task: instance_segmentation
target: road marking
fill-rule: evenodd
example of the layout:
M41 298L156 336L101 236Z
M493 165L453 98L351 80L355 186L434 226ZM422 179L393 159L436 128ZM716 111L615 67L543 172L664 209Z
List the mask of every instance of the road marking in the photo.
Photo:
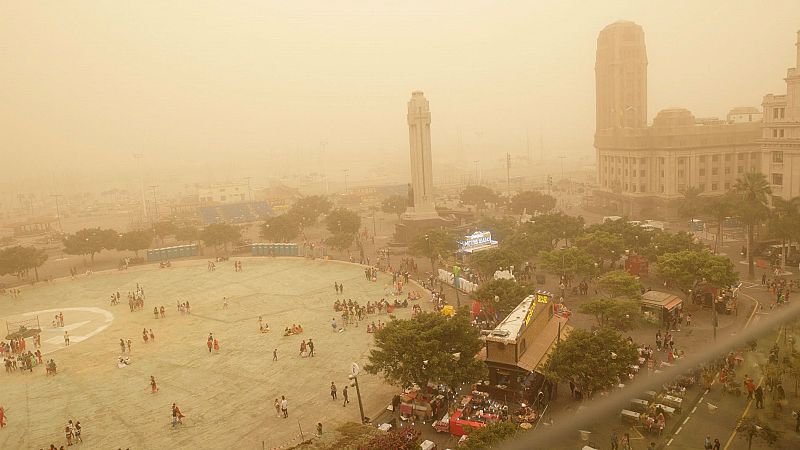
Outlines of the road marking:
M674 434L677 435L679 434L682 429L682 426L678 428Z
M685 425L688 421L690 418L688 415L683 422L682 425Z
M754 399L748 400L748 402L746 407L741 416L737 421L735 426L730 436L723 449L724 450L728 450L733 440L738 432L736 428L743 419L744 419L753 403ZM777 343L780 339L781 334L786 330L781 328L776 339L775 343ZM762 384L765 377L763 375L759 380L757 386Z
M696 405L692 410L690 414L694 413L696 411L697 407ZM702 399L699 401L702 402Z
M670 446L673 441L673 438L672 438L667 442L666 446Z

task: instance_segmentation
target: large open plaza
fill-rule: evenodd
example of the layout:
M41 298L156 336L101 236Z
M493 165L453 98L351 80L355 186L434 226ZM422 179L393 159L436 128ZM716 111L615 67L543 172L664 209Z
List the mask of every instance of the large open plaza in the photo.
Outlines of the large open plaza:
M381 299L392 278L380 273L376 282L367 281L362 266L348 263L297 258L243 258L241 272L234 271L234 261L216 263L216 270L209 272L206 260L180 261L165 269L152 265L62 279L23 289L19 298L3 297L0 312L0 329L6 332L6 323L38 317L42 328L41 341L44 360L55 359L58 374L46 377L44 365L37 365L30 374L19 370L2 374L3 398L8 425L0 436L0 448L43 448L64 443L64 428L68 420L81 421L85 448L229 448L235 440L237 448L271 448L297 442L302 429L308 437L320 421L327 430L346 421L358 421L359 413L355 389L350 388L350 404L343 408L341 393L337 402L330 398L330 384L333 380L340 391L347 384L352 362L365 363L373 337L365 331L368 321L389 321L387 313L369 316L359 326L349 325L344 332L334 332L330 320L342 321L332 308L336 299L353 299L361 304ZM385 407L396 389L362 371L358 378L367 417ZM144 308L131 313L125 296L136 289L137 283L145 290ZM130 365L119 369L120 340L131 339ZM288 401L288 418L278 417L273 403L284 395ZM186 416L182 424L173 429L171 408L175 402ZM313 339L315 356L300 357L300 341ZM206 343L210 332L218 339L220 350L209 353ZM303 334L285 337L282 330L295 324L302 326ZM155 341L144 343L141 332L145 329L154 333ZM177 304L190 301L190 314L180 314ZM64 327L52 326L56 314L64 313ZM259 315L272 330L266 334L259 331ZM165 307L165 318L154 318L153 307ZM119 291L121 303L111 306L110 296ZM411 308L396 310L398 318L410 316ZM155 377L159 391L151 394L150 377ZM336 282L343 284L343 295L334 292ZM64 344L64 331L70 334L70 346ZM32 339L28 339L27 348L34 351ZM274 348L279 361L273 361Z

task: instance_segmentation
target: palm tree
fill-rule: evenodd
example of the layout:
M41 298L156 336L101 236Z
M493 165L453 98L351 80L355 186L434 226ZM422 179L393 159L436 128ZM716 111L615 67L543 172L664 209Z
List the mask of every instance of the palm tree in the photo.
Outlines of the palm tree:
M723 226L725 219L733 214L735 210L735 199L732 193L727 193L723 195L705 198L702 207L704 214L713 219L717 222L717 230L715 240L714 252L717 253L722 248L723 242Z
M769 220L769 230L771 235L782 240L781 259L781 269L785 271L786 257L786 244L790 243L794 240L800 239L800 227L797 225L800 221L800 197L796 197L789 200L781 198L775 198L773 201L773 210Z
M699 188L691 186L683 190L681 193L683 197L683 201L678 206L678 213L681 217L690 219L690 221L695 218L702 207L703 199L700 195L703 191Z
M747 248L748 274L751 279L755 276L753 260L753 246L754 228L767 216L769 199L772 191L765 175L759 172L750 172L745 174L737 180L733 188L734 192L739 195L741 202L737 211L740 217L747 225Z

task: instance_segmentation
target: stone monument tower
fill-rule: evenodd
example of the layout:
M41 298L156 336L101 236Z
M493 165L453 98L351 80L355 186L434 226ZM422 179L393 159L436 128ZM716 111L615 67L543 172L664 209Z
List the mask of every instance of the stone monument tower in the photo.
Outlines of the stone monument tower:
M409 196L412 201L402 217L407 220L422 220L439 218L435 208L433 186L430 126L431 118L429 103L422 91L414 91L408 103L407 121L409 128L409 136L411 171L411 188L413 195Z
M595 66L596 78L596 131L618 128L643 128L647 126L647 58L644 32L641 26L629 21L619 21L605 27L598 35Z

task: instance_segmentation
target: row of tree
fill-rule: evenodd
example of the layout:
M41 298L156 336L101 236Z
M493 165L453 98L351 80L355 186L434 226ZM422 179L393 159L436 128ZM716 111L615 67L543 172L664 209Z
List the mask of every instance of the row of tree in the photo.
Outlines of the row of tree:
M725 219L729 217L737 217L745 224L747 233L748 261L748 272L751 277L755 274L753 257L755 229L762 224L767 223L769 236L784 242L800 241L800 227L796 226L800 219L800 196L789 200L771 196L772 190L765 175L757 172L743 174L728 192L719 196L704 196L701 189L693 187L687 188L683 193L683 200L678 211L683 217L691 219L703 217L716 221L717 227L715 249L722 247L723 227Z
M241 238L241 231L237 226L226 224L209 224L201 230L192 226L179 227L169 222L159 222L152 229L134 230L120 234L114 229L85 228L65 236L62 241L64 246L63 250L65 254L88 256L94 263L94 256L104 250L133 251L137 258L139 251L147 249L151 247L155 238L159 239L162 246L166 237L173 236L180 242L194 243L201 241L207 246L218 248L223 246L227 253L229 244L239 242Z

